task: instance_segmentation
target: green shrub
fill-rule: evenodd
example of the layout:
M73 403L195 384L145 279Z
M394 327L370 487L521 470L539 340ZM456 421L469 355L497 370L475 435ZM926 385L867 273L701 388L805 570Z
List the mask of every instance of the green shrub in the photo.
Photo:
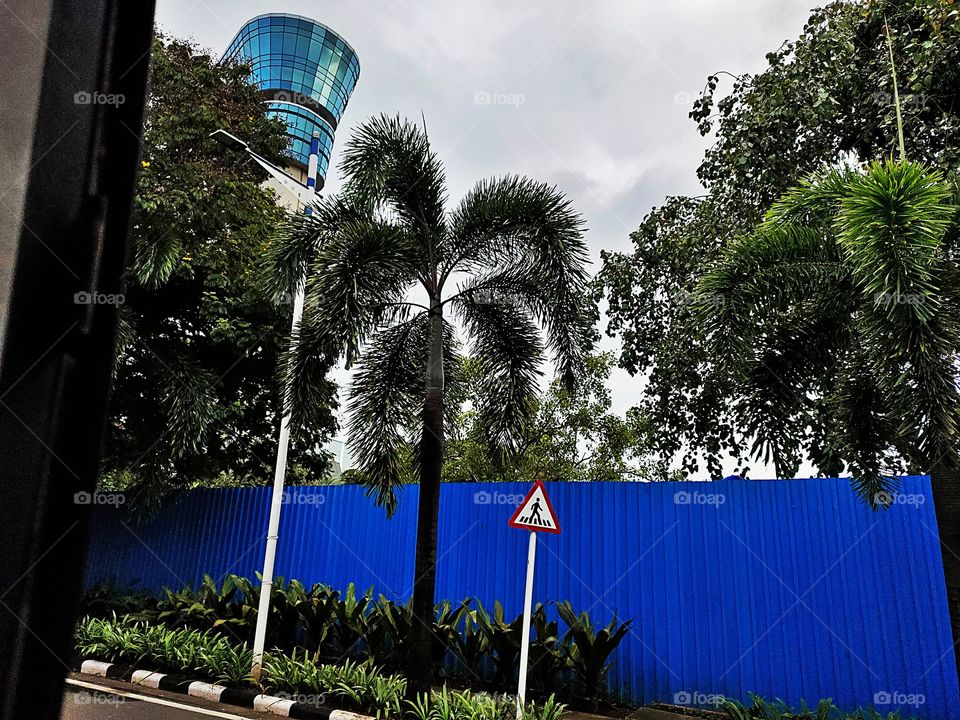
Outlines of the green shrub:
M884 715L873 709L859 709L849 713L840 712L830 699L821 699L815 708L809 708L802 701L800 709L793 710L781 700L768 701L756 695L750 694L751 702L749 706L734 700L723 700L722 709L731 720L903 720L899 712L891 712Z
M131 587L118 587L115 583L107 582L98 584L81 594L78 604L78 616L104 619L108 619L114 616L126 616L135 615L140 619L155 619L157 611L158 599L146 593L136 591Z
M307 655L305 650L300 658L296 650L290 655L271 653L265 653L262 662L262 675L261 680L265 686L281 691L294 693L304 690L309 690L320 695L322 691L318 686L317 677L318 671L317 666Z
M569 669L568 660L570 652L568 639L559 637L558 623L548 619L545 605L538 603L531 613L531 626L533 633L530 643L529 667L530 671L529 681L532 687L547 690L556 687L562 676Z
M491 652L490 635L479 625L478 616L482 608L476 610L464 612L462 630L449 637L450 648L464 674L471 680L476 679L481 679L482 670L485 660Z
M309 692L326 698L339 700L338 704L370 714L379 718L399 714L406 687L405 679L397 675L382 675L374 666L348 660L341 665L317 664L305 654L289 656L265 654L262 679L266 687L289 692Z
M245 645L235 645L225 641L200 651L200 664L198 668L218 683L235 686L246 684L252 681L251 671L253 659L253 652Z
M292 580L286 590L288 603L296 613L301 634L300 639L304 646L318 657L323 656L327 649L328 639L336 619L336 611L339 600L339 593L327 586L315 583L308 593L299 581Z
M409 649L413 621L412 599L403 605L381 597L368 624L368 649L374 660L389 667L399 668L403 666Z
M513 720L516 716L516 699L507 695L494 696L484 693L473 693L469 691L453 692L444 687L440 690L431 692L429 696L420 694L413 700L404 701L408 714L417 720ZM565 705L556 702L553 694L541 705L530 703L524 706L523 720L557 720L566 709Z
M235 645L226 638L212 631L202 632L186 628L174 629L139 621L86 618L77 625L75 632L75 649L79 656L169 672L200 674L215 681L230 684L242 684L247 682L252 662L252 652L244 645Z
M336 623L331 627L338 654L342 657L357 657L364 646L362 642L367 625L368 607L371 603L374 588L370 588L362 595L357 598L355 585L350 582L340 602L334 604Z
M495 667L493 682L497 687L506 687L512 685L519 665L520 648L522 636L522 615L518 617L508 624L505 620L503 607L499 602L495 602L493 616L489 615L478 602L476 618L479 628L486 636L491 658Z
M597 630L593 626L586 612L578 614L574 611L568 600L557 605L559 615L568 626L568 630L565 636L568 665L577 679L584 697L588 699L595 711L608 672L611 666L608 662L609 657L629 631L631 622L617 623L616 615L607 626Z
M75 647L78 654L84 658L90 657L110 662L121 662L134 664L142 660L147 654L146 638L140 623L126 623L122 621L90 618L80 622L75 631Z
M203 663L207 674L224 682L239 683L245 676L242 659L227 648L252 643L259 603L260 583L229 574L219 583L207 575L196 588L164 589L164 599L147 600L104 585L89 593L88 605L102 615L109 608L129 610L123 623L111 623L97 640L97 652L105 658L137 664L148 654L156 654L155 662L177 671L193 671ZM400 603L381 597L374 602L372 588L359 596L353 583L342 594L323 584L314 584L309 591L297 580L286 583L278 577L273 585L266 647L280 651L276 656L308 657L315 663L363 660L391 672L402 668L407 657L413 621L411 602ZM490 614L479 602L468 599L456 605L447 600L436 605L432 651L442 678L456 675L471 684L506 689L514 686L518 668L522 630L522 616L508 620L499 601ZM629 629L629 623L594 629L586 613L576 614L568 602L556 606L567 629L561 634L558 621L549 619L546 606L538 604L532 612L531 665L530 688L544 692L560 686L568 697L583 697L595 705L610 666L609 657ZM148 646L136 645L142 639L130 628L133 621L143 622L155 634ZM228 642L222 649L211 646L218 638ZM199 656L203 649L212 660L207 663ZM182 635L158 633L183 630Z
M200 631L212 630L241 641L251 640L255 628L259 591L250 580L234 575L227 575L220 586L207 574L197 589L186 587L178 591L164 589L165 599L160 601L158 608L158 621L174 627L185 627Z

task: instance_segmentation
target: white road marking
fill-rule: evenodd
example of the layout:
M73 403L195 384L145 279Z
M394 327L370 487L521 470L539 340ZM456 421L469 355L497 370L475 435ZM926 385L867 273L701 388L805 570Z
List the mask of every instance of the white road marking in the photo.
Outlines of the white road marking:
M65 682L70 685L114 695L138 700L150 703L179 709L185 711L230 720L251 720L246 717L174 702L167 700L128 692L109 687L68 678Z

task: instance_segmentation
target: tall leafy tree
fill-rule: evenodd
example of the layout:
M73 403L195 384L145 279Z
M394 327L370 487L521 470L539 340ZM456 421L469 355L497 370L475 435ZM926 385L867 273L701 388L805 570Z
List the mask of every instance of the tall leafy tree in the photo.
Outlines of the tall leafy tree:
M682 457L684 470L720 477L732 468L722 466L733 459L741 473L749 468L753 438L746 418L731 409L729 399L738 393L727 370L728 358L704 338L690 300L706 267L738 236L750 233L773 203L802 177L829 163L870 161L897 152L896 114L884 26L889 23L900 84L905 146L909 157L950 174L960 166L960 16L951 0L860 0L853 2L833 2L812 11L801 35L767 54L768 68L756 75L742 75L734 67L710 76L690 115L703 135L716 135L697 172L707 192L701 197L671 197L648 214L632 236L632 253L605 253L595 290L607 300L608 332L622 339L621 367L645 379L645 391L637 405L654 420L656 449L665 456ZM785 443L778 472L793 476L804 459L826 473L834 470L835 460L819 451L829 445L819 413L811 411L783 430Z
M498 462L490 457L481 426L476 421L479 398L476 388L475 362L468 358L465 365L465 406L449 429L442 480L449 482L504 481L614 481L679 479L670 469L665 458L651 458L649 438L653 429L648 418L634 407L623 416L612 412L612 395L608 383L614 360L612 353L587 355L575 392L571 392L561 381L555 380L535 403L532 416L518 443L518 453L507 462Z
M778 465L793 443L782 434L804 412L817 413L826 430L824 454L833 458L835 470L851 465L857 489L871 502L883 497L894 474L903 471L926 471L955 465L958 415L957 361L960 350L960 274L955 259L957 210L950 186L939 172L914 163L889 161L870 164L866 171L828 168L809 177L778 201L758 229L728 245L701 279L693 302L704 325L705 337L723 353L739 390L734 408L747 418L762 454Z
M445 396L457 382L458 325L470 347L478 375L477 422L491 450L500 457L514 452L532 413L545 351L551 350L559 378L571 387L582 363L589 333L583 304L587 253L581 234L582 220L561 192L545 184L511 176L479 182L451 212L445 208L447 193L442 165L422 129L398 118L378 116L360 126L347 144L340 163L346 180L341 195L323 200L311 216L291 217L268 261L273 292L290 293L301 277L306 277L306 306L290 357L289 400L295 423L308 427L326 397L317 382L335 359L355 366L349 396L349 440L370 493L391 513L397 503L395 489L402 481L402 452L407 441L415 445L419 495L413 610L416 621L406 668L412 691L426 691L432 679L431 649L440 483L444 452Z
M257 262L268 245L273 226L282 216L271 193L260 187L265 175L253 164L217 145L207 137L217 128L226 128L249 141L261 154L282 164L286 145L284 126L266 118L257 89L248 81L249 66L221 64L189 43L161 36L154 44L141 160L131 233L133 251L127 280L104 466L107 482L141 489L144 499L154 499L181 485L210 482L224 474L260 481L270 478L280 402L276 379L279 358L289 332L290 303L273 303L254 283ZM302 467L323 471L326 458L315 450L333 427L333 387L321 383L316 390L325 398L317 422L303 433L292 458Z

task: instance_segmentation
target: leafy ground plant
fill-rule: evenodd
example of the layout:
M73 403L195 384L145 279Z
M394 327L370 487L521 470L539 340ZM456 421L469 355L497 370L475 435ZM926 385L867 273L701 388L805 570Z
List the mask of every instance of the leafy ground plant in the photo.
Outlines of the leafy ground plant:
M584 695L590 702L593 710L597 710L599 696L611 665L608 661L610 656L630 629L630 621L618 624L616 615L606 627L595 629L586 612L575 613L569 601L557 604L558 614L569 627L565 636L568 660L568 664L578 680Z
M444 686L441 690L432 692L428 695L420 694L415 698L405 702L408 714L416 720L513 720L516 716L516 698L506 695L494 695L464 691L456 692L450 691ZM557 702L552 694L541 706L530 702L524 708L522 716L523 720L557 720L566 711L566 706Z
M173 629L138 621L88 618L78 623L75 633L75 647L79 656L173 672L197 673L220 683L238 685L247 683L252 662L252 653L245 644L234 644L222 636L211 631L201 632L185 628Z
M227 575L220 584L207 576L198 587L166 592L166 597L145 608L135 603L122 619L87 619L78 626L78 648L95 642L96 656L132 664L150 661L154 668L177 672L198 672L222 682L241 683L246 676L245 655L233 650L250 643L257 611L258 584L242 577ZM266 647L272 649L278 683L284 676L318 668L350 659L358 667L378 667L382 677L403 667L410 649L414 613L411 602L402 603L382 597L373 602L371 589L360 595L352 584L342 593L317 583L308 592L300 582L275 580ZM470 687L509 690L516 684L523 617L507 618L499 601L489 612L473 597L456 604L446 600L436 605L432 644L434 665L444 668L440 682L456 677ZM532 614L530 688L545 694L559 688L565 697L596 703L602 692L612 653L627 631L628 623L594 628L586 613L576 613L568 602L555 606L567 628L561 628L547 606L537 604ZM109 590L98 590L95 598L101 608L115 604ZM306 678L287 689L306 686ZM122 598L116 606L127 607Z
M882 714L873 709L858 709L850 713L841 712L830 699L821 699L815 707L811 708L802 701L799 709L792 709L780 699L769 701L751 693L749 706L729 698L722 703L722 709L730 720L911 720L911 718L903 718L899 712L893 712Z

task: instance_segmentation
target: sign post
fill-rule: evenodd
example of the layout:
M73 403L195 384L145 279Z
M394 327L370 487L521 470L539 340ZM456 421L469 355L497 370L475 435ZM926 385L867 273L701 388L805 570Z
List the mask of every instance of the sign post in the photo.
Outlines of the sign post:
M537 540L537 531L557 534L561 532L557 518L542 481L538 480L509 521L509 527L530 531L525 586L518 690L516 708L516 720L522 720L525 703L525 695L528 665L533 589Z

